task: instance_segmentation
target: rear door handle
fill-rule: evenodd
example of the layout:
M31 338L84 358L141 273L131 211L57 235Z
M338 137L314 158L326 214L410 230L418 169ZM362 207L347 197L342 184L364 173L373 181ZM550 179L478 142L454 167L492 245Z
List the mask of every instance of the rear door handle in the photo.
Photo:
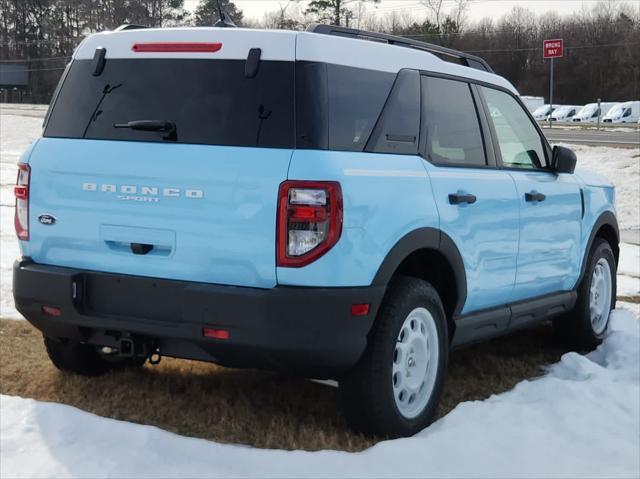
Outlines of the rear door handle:
M547 198L544 194L533 191L531 192L525 193L525 200L528 202L541 202L543 201Z
M472 204L476 202L477 198L475 195L469 194L449 194L448 196L450 204L455 205L467 203L465 204Z

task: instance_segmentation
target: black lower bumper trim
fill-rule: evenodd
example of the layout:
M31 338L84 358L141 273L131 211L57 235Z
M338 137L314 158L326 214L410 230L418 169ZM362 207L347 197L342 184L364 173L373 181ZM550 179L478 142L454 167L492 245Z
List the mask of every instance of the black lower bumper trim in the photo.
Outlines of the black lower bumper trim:
M355 365L365 349L368 334L385 291L385 286L342 288L296 287L279 286L269 289L226 286L105 273L37 264L27 258L14 263L14 295L16 307L26 319L48 336L75 340L98 345L109 345L110 338L125 334L152 341L159 346L162 355L215 362L226 366L284 370L315 377L335 377ZM230 333L227 340L203 338L203 328L225 329ZM370 303L369 315L351 316L351 304ZM60 310L59 317L43 314L42 306L51 306Z

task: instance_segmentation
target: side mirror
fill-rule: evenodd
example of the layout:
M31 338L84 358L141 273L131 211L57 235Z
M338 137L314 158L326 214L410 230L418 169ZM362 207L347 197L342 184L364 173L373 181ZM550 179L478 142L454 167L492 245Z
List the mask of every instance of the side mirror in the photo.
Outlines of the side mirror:
M558 146L554 146L553 150L552 161L553 169L558 173L566 173L570 174L574 173L575 168L577 160L577 158L573 150L564 147Z

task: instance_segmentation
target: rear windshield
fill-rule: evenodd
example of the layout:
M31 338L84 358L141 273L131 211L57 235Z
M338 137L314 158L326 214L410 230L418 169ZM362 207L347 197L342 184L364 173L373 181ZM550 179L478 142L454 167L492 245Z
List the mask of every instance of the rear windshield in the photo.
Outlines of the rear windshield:
M295 144L294 111L294 62L262 61L256 78L245 78L245 60L108 59L101 75L93 76L92 60L73 61L48 121L44 135L50 137L143 141L167 141L168 133L161 131L146 131L113 127L134 121L147 120L170 122L176 126L175 142L185 143L282 148L292 148Z
M93 77L92 60L73 61L45 127L45 136L52 137L139 141L174 141L186 143L254 147L362 151L381 113L397 74L321 63L262 61L255 78L245 78L245 60L108 59L102 74ZM141 120L175 124L176 134L171 138L166 131L145 131L121 126Z

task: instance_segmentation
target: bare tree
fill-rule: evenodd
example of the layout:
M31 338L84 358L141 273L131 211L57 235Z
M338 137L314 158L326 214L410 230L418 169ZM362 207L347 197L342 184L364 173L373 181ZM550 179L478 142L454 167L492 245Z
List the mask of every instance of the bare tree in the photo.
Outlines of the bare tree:
M465 26L467 22L467 16L470 0L456 0L456 5L452 12L452 16L454 19L459 31L463 31Z
M428 9L432 16L434 23L440 28L442 24L443 6L445 0L420 0L423 5Z
M286 3L279 2L278 6L278 10L271 12L265 13L263 23L266 28L277 29L284 29L295 30L302 29L306 22L301 13L297 2L293 3L288 2Z

